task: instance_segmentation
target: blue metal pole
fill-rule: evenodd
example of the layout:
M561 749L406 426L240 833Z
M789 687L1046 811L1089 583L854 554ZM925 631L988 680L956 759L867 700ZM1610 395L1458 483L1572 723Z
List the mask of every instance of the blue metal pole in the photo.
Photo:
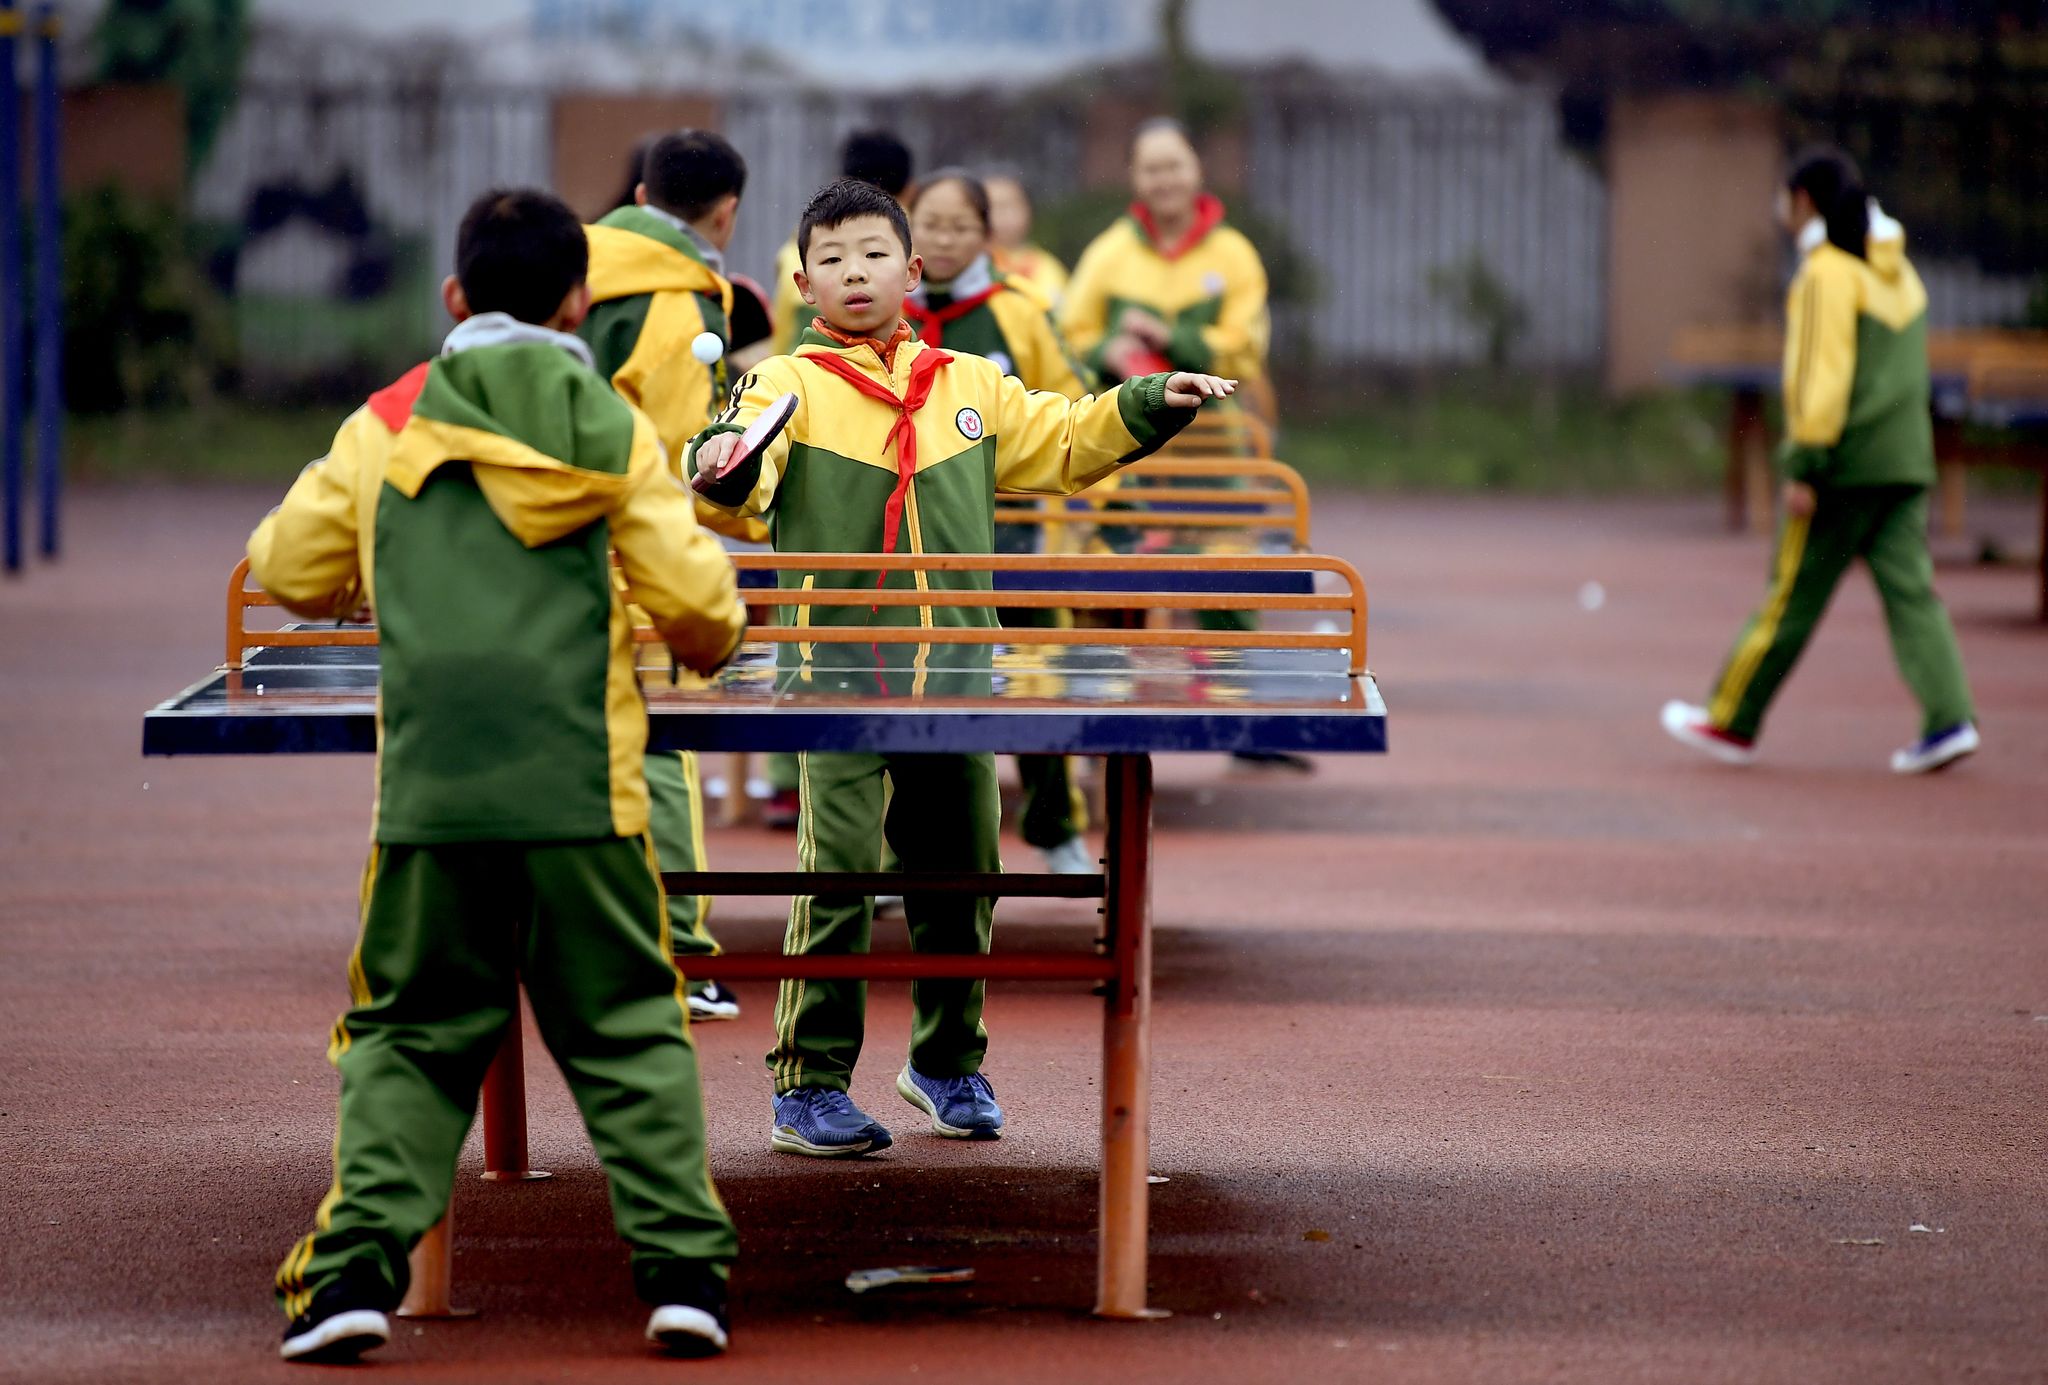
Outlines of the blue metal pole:
M22 19L14 0L0 0L0 489L4 489L4 542L6 571L19 572L22 562L22 530L23 450L22 446L23 302L21 266L19 88L16 61Z
M58 20L55 5L47 1L37 11L36 182L37 215L36 248L35 404L38 496L40 504L39 549L45 559L57 557L61 546L60 512L62 493L62 405L61 196L59 170Z

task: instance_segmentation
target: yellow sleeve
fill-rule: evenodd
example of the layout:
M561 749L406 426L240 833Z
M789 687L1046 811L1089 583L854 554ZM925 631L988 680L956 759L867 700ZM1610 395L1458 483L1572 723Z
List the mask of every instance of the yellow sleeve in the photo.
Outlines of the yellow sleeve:
M370 583L364 548L363 496L382 483L383 460L390 448L390 431L365 407L344 422L326 456L305 467L280 505L261 521L246 545L252 572L258 583L292 613L311 620L350 615L367 601Z
M1263 376L1270 338L1267 276L1257 250L1240 234L1232 235L1225 258L1223 299L1216 323L1200 328L1200 350L1190 356L1206 357L1206 364L1197 364L1169 346L1168 355L1181 367L1241 379Z
M1069 273L1058 258L1041 248L1033 247L1032 271L1027 277L1051 303L1056 305L1062 300L1069 282Z
M1128 462L1150 453L1193 419L1194 411L1169 407L1164 402L1165 375L1148 375L1124 382L1111 392L1072 400L1051 392L1026 390L1017 379L997 373L992 363L981 362L997 379L996 489L1016 493L1062 495L1082 491Z
M777 354L787 354L794 351L798 338L815 310L804 301L794 281L794 276L803 267L793 238L783 246L776 256L772 297L774 348Z
M709 422L716 410L714 367L698 361L691 350L695 337L705 330L703 312L696 293L669 291L655 294L633 352L613 376L613 388L652 419L659 438L671 459L679 459L689 440Z
M629 601L641 608L682 666L701 674L713 673L730 659L744 635L746 614L731 561L713 535L696 523L688 491L669 470L657 450L651 426L643 422L635 443L632 483L609 518L610 535Z
M808 433L808 403L804 396L801 374L793 357L781 356L764 361L735 384L730 405L690 443L684 458L683 475L694 474L697 447L719 432L741 432L782 394L795 392L799 398L798 408L783 432L758 456L759 472L745 496L699 495L700 502L717 511L742 517L762 516L771 506L790 454L794 437Z
M1793 449L1828 449L1839 443L1849 410L1851 387L1855 371L1859 284L1852 267L1836 263L1823 251L1811 256L1789 290L1784 379L1784 396L1788 438ZM1825 458L1792 458L1789 465L1796 479L1805 479Z
M1090 244L1078 262L1061 303L1058 321L1060 332L1071 352L1092 366L1099 366L1097 356L1108 334L1108 309L1110 290L1112 247L1108 244L1111 233L1106 233Z

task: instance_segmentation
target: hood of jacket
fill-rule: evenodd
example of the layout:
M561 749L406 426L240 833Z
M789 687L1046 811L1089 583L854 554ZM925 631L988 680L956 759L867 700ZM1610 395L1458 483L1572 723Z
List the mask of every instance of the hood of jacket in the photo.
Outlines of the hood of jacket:
M490 314L465 321L418 380L418 391L399 427L384 479L410 499L442 465L466 462L497 519L528 548L555 541L609 514L648 468L662 466L662 452L650 422L619 398L588 364L588 349L576 338ZM388 409L378 415L390 427L395 413Z
M638 206L616 209L597 224L585 227L589 250L588 281L594 301L602 301L662 291L698 292L719 297L729 305L730 284L701 259L685 235L664 219Z

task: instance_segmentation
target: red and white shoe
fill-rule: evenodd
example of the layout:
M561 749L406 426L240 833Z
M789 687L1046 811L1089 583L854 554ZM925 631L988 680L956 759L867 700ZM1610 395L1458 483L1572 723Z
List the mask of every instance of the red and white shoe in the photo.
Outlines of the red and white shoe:
M1733 735L1714 726L1704 708L1674 700L1666 703L1661 714L1662 728L1676 741L1722 762L1733 765L1749 765L1757 758L1754 741Z

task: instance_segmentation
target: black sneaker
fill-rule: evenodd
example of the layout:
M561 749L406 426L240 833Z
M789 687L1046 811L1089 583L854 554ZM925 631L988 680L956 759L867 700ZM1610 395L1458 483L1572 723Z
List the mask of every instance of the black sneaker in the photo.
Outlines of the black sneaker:
M690 982L687 995L687 1004L692 1022L707 1022L736 1019L740 1013L740 1006L736 996L718 981Z
M1285 752L1260 751L1256 752L1234 752L1232 758L1239 766L1257 771L1280 770L1305 774L1314 772L1314 763L1306 756Z
M356 1361L367 1351L386 1344L391 1336L386 1313L370 1306L359 1286L342 1279L322 1287L307 1310L286 1327L280 1353L284 1360L312 1364L348 1364Z
M668 1300L652 1310L644 1335L673 1357L702 1358L722 1354L729 1346L728 1290L725 1281L705 1267L689 1273L678 1273L665 1278L660 1290Z

